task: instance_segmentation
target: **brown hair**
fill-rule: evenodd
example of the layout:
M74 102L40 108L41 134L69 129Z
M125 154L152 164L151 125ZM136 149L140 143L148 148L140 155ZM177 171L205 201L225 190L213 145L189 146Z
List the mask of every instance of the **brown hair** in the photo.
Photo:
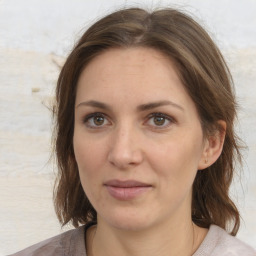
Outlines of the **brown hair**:
M181 81L197 107L205 137L218 129L217 120L224 120L227 124L226 134L222 154L214 164L208 168L197 173L193 186L192 209L192 220L199 226L208 228L211 224L215 224L225 229L230 229L232 235L236 234L239 228L240 220L239 212L229 196L229 188L233 177L235 160L240 160L239 144L233 128L236 111L236 105L233 92L231 75L221 53L205 30L189 16L175 9L163 9L150 12L137 8L131 8L115 12L103 18L90 27L82 36L68 57L60 73L56 90L56 121L55 146L58 168L58 175L55 186L54 200L56 212L60 222L64 225L70 222L76 227L81 224L97 220L97 214L84 193L80 180L72 143L74 127L74 105L78 78L84 68L93 58L109 48L120 47L149 47L159 50L171 59L176 65Z

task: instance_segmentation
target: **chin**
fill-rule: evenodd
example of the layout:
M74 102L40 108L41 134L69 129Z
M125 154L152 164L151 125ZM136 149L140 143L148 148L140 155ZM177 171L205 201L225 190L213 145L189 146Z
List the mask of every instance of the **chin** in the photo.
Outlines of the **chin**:
M149 214L141 213L137 212L139 211L134 211L125 210L121 211L111 212L110 216L106 216L103 218L105 222L109 225L117 229L119 229L129 231L135 231L144 230L148 228L152 225L153 225L152 216L149 216Z

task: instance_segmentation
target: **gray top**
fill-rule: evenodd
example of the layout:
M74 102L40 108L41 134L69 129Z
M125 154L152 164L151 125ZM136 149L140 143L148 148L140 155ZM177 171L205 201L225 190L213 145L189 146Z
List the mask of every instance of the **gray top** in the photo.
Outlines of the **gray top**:
M9 256L86 256L85 243L85 238L86 230L93 224L87 224L89 225L79 227L79 228L71 230L49 239L34 245L26 249L14 254ZM196 252L191 256L256 256L256 251L251 247L247 245L235 237L229 235L226 231L215 225L211 225L209 230L205 238L200 246Z

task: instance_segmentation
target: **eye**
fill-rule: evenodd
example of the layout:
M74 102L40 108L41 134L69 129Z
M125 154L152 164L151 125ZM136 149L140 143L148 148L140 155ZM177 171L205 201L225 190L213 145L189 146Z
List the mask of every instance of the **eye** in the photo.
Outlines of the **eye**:
M161 129L169 127L173 122L174 124L175 120L173 118L168 115L161 113L153 113L149 115L147 123L151 126L157 129L159 128Z
M93 113L86 116L83 121L87 127L92 128L100 128L110 124L110 123L106 117L103 113L100 113L96 112L98 113Z

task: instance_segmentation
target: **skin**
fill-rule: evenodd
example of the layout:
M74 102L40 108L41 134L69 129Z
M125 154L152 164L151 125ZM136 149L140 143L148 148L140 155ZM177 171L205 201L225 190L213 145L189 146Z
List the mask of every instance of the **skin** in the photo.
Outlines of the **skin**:
M101 255L180 255L191 255L199 246L208 231L192 224L191 215L191 207L192 185L197 171L205 168L215 162L221 152L223 141L223 136L217 133L213 137L204 139L199 117L194 103L185 90L180 80L172 62L161 53L153 49L141 48L110 49L93 59L86 67L81 74L78 83L75 107L75 122L73 142L75 155L83 188L90 201L98 213L98 225L89 229L87 236L87 245L88 255L96 256ZM130 200L119 200L110 195L104 184L111 179L123 180L136 180L147 184L151 187L143 193ZM157 102L163 102L161 106L148 105ZM144 104L147 108L138 107Z

